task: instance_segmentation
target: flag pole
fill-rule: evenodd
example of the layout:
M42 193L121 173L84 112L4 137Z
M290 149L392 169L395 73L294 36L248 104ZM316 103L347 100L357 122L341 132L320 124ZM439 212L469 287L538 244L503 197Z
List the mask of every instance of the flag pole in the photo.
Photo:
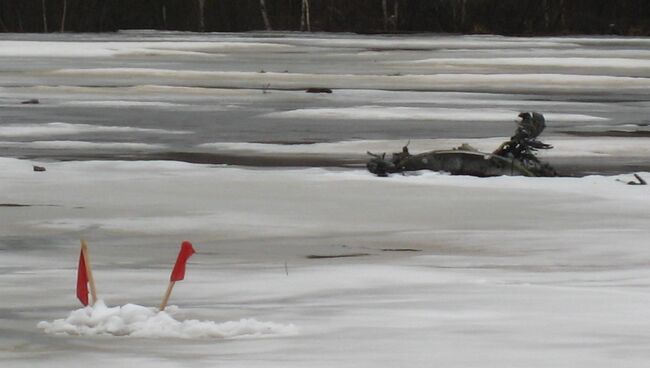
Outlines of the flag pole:
M192 245L189 241L183 241L175 264L170 277L170 281L166 292L161 303L159 310L162 311L164 310L167 304L176 281L180 281L184 279L185 273L185 269L186 263L189 258L195 251Z
M175 281L170 281L166 292L164 296L161 304L159 310L162 311L164 310L169 300L173 288L175 284Z
M84 262L86 266L86 272L89 285L92 299L91 305L94 305L96 303L97 299L95 284L94 277L93 278L92 268L89 257L87 244L85 240L81 238L81 249L83 256Z

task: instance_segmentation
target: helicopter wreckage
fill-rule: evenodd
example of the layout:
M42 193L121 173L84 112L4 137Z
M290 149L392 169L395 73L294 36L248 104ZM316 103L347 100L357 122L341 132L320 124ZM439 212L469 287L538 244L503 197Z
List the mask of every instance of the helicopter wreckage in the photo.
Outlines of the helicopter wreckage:
M557 172L548 164L539 160L535 154L537 150L554 148L536 139L546 127L544 115L536 112L525 112L518 115L519 119L515 133L509 140L503 143L492 153L481 152L466 144L454 149L446 150L436 150L413 155L408 151L408 145L403 147L402 152L393 153L390 159L386 159L386 154L376 154L367 152L372 158L365 164L370 172L382 177L395 173L404 173L412 171L427 170L448 172L454 175L468 175L482 177L501 176L505 175L512 176L547 177L557 176Z

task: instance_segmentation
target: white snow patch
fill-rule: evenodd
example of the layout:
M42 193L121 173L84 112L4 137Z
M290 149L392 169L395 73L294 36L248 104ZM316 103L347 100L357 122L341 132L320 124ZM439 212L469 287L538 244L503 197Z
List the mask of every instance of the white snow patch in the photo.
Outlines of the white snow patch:
M135 143L127 142L100 142L78 141L33 141L31 142L0 142L0 147L7 148L43 149L68 149L109 150L161 150L166 148L168 146L161 144Z
M117 100L90 100L86 101L70 101L62 103L63 105L76 106L101 107L119 107L117 108L126 107L163 107L170 108L187 107L187 104L181 104L165 102L155 101L139 101Z
M65 319L58 319L51 322L45 321L38 322L37 327L49 334L59 334L81 336L91 336L104 335L155 338L176 338L189 339L212 338L228 338L287 336L297 334L297 327L291 324L286 325L270 322L260 322L254 319L244 319L219 323L212 321L189 320L179 321L173 317L176 308L169 308L164 311L133 304L128 304L121 306L109 307L100 299L93 307L90 306L72 311Z
M294 48L289 45L271 43L251 42L71 42L49 41L0 41L0 57L56 57L67 58L90 57L105 57L129 55L192 56L215 56L214 52L239 51L256 51L261 52L284 51Z
M466 109L444 108L400 107L372 106L358 106L343 108L322 108L300 109L265 114L264 117L275 118L324 119L375 120L438 120L461 121L512 121L520 112L515 110L493 109ZM579 114L569 114L551 113L545 115L548 121L601 121L609 119L601 117Z
M398 38L390 37L336 37L314 37L300 38L296 37L274 38L268 38L269 42L284 42L296 45L317 47L348 48L357 48L387 50L419 49L423 50L432 49L484 49L539 48L566 48L579 47L577 43L566 42L562 39L554 39L550 41L543 39L526 39L508 38L496 36L464 36L460 37L436 36Z
M650 61L640 59L618 58L597 58L575 57L544 57L526 58L513 57L509 58L435 58L402 62L396 62L398 63L433 66L456 66L479 67L487 67L491 66L498 67L551 67L574 68L614 68L618 69L623 68L650 68Z
M67 68L46 72L54 76L112 78L112 82L133 78L140 78L155 83L160 83L161 77L176 85L207 86L249 88L259 88L269 84L278 89L286 89L307 88L317 86L326 86L332 88L402 90L421 90L444 89L450 91L519 91L527 93L538 91L590 91L616 88L623 90L650 88L650 81L646 78L596 75L550 74L529 73L525 74L476 74L472 73L452 74L410 74L395 76L385 75L336 74L256 72L178 70L150 68Z
M0 137L18 137L48 135L62 135L92 133L144 133L167 134L188 134L188 131L182 131L147 128L139 128L127 126L111 126L84 124L74 124L62 122L54 122L43 124L16 124L0 126Z
M199 149L210 152L260 153L273 154L302 154L329 155L333 153L346 156L363 155L368 151L375 152L398 152L407 141L387 140L356 140L327 143L303 144L290 145L257 143L221 142L207 143L199 145ZM650 138L643 137L633 138L609 137L592 138L553 137L542 137L543 142L553 145L554 149L537 151L541 157L591 157L616 155L621 156L644 156L650 154ZM409 148L412 153L419 153L434 150L446 150L458 147L465 143L483 152L491 152L510 137L493 137L491 138L416 139L410 140Z

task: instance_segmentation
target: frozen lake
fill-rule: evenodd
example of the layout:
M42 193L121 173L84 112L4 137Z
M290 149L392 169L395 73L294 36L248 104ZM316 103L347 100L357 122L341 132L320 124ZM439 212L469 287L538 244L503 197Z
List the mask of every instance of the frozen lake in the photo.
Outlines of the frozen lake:
M96 366L191 367L431 367L645 367L650 359L650 268L649 187L625 185L635 172L650 179L650 38L511 38L492 36L374 36L280 33L215 34L123 32L103 35L4 35L0 36L0 359L8 367L69 367L83 361ZM542 140L556 146L541 157L575 174L598 174L571 178L475 178L431 173L376 179L361 167L366 151L395 151L410 139L412 152L471 144L488 152L512 134L517 113L536 110L548 117ZM100 296L108 306L125 306L104 331L75 313L85 332L80 336L67 325L57 333L43 327L79 308L74 291L80 237L88 240ZM158 306L181 240L192 240L198 253L189 260L187 278L175 286L169 318L130 304ZM332 88L332 94L307 94L310 87ZM121 325L130 318L148 319L143 324ZM33 164L46 166L46 173L32 172ZM38 98L39 104L19 103Z
M212 143L246 143L289 144L400 140L382 145L382 150L398 150L407 140L422 139L510 137L517 112L535 110L545 114L549 124L544 136L595 137L611 136L648 137L650 101L650 40L642 38L511 38L491 36L367 36L283 33L209 34L142 32L125 32L103 35L4 35L0 43L0 105L3 114L0 129L0 152L7 156L78 159L122 157L128 159L181 159L186 161L220 164L251 164L240 158L260 153L217 149ZM333 147L317 154L330 160L329 165L358 164L363 162L364 147L342 161ZM634 155L632 151L623 161L612 156L600 159L633 167L623 172L645 167L645 152ZM311 87L333 88L333 94L308 94L303 91ZM18 102L38 98L40 105L22 105ZM274 157L271 146L266 145L265 155ZM599 171L594 166L582 171Z

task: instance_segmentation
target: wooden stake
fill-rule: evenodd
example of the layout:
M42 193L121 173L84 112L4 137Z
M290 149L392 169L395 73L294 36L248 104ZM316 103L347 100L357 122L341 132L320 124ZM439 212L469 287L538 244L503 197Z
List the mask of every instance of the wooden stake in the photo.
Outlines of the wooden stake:
M97 296L96 292L95 283L92 271L92 267L90 262L88 249L86 241L82 239L81 242L81 248L86 268L87 277L89 284L92 301L91 305L95 304L97 300Z
M172 290L175 284L175 281L170 281L168 287L161 304L159 310L162 311L164 310L167 304L169 299L172 292Z

